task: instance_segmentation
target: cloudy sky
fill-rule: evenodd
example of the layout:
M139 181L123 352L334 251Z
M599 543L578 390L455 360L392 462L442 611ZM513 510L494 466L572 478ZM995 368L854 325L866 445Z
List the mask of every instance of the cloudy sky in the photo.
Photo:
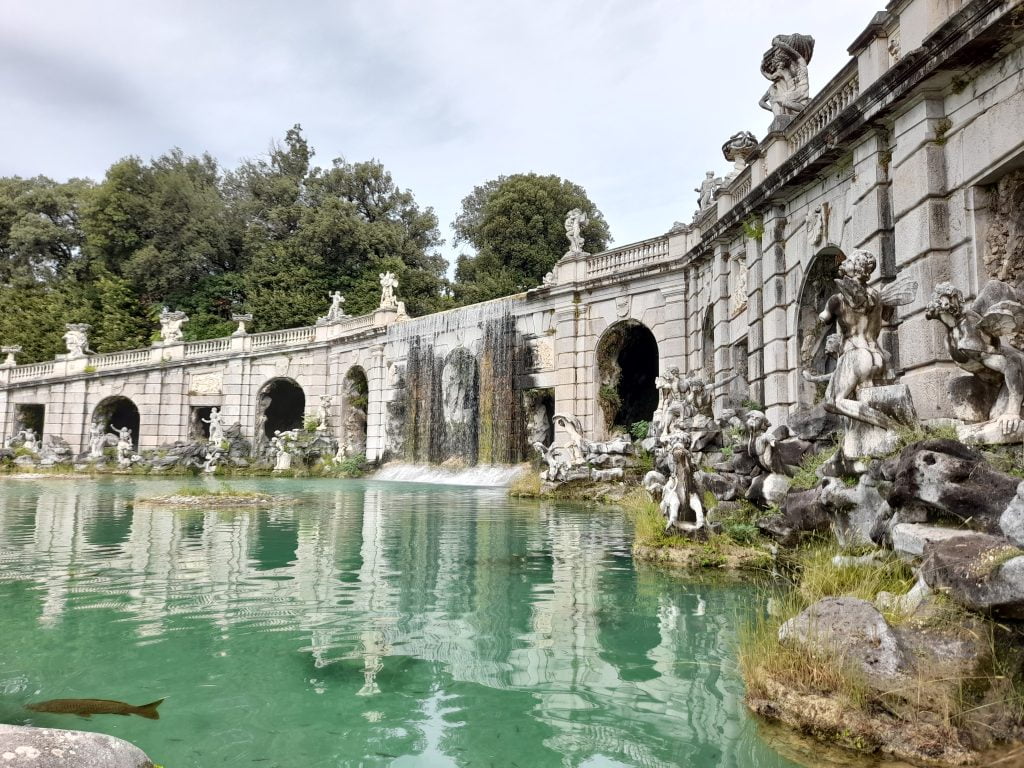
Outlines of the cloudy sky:
M806 32L818 40L810 71L814 93L848 60L846 49L884 0L522 0L500 3L487 0L281 0L69 1L65 0L0 0L0 105L0 175L101 178L108 164L129 153L149 159L176 145L190 153L211 152L225 167L261 154L294 123L301 123L322 165L337 157L381 160L399 185L436 210L452 256L450 224L471 187L500 174L530 171L557 174L583 185L609 222L617 245L664 233L675 219L689 220L695 207L695 188L707 169L728 170L719 148L728 135L745 128L762 137L771 117L756 105L768 85L757 69L774 33Z

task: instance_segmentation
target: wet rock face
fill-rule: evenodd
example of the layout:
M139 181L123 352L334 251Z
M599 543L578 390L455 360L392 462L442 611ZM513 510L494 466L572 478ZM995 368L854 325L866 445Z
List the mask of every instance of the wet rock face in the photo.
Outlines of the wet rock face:
M901 453L889 504L894 509L899 510L903 508L924 510L929 520L944 519L987 533L1000 533L999 522L1003 513L1016 495L1019 480L992 469L978 452L952 440L925 440L908 446Z
M921 570L922 576L932 588L945 590L951 599L968 609L1005 619L1024 620L1024 551L1004 538L968 531L959 536L927 542L924 547L925 560Z
M900 680L912 670L912 661L896 634L876 608L866 601L850 597L830 597L817 602L781 626L779 632L779 640L811 650L832 652L861 671L871 683L883 689Z
M0 725L0 765L12 765L36 768L123 768L153 768L153 763L140 749L125 741L104 734L58 729Z

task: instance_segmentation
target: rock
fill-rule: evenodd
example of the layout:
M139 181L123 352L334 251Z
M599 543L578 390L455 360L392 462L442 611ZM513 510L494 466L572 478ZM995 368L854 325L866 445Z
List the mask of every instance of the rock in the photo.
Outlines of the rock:
M103 734L70 730L4 725L0 724L0 765L29 766L33 768L153 768L153 762L138 748L123 740Z
M935 592L920 575L915 585L907 593L899 595L885 591L878 592L875 601L875 606L880 611L890 611L911 618Z
M999 519L1016 495L1019 480L991 468L977 451L952 440L926 440L909 445L902 451L889 503L894 509L919 507L927 511L929 521L940 519L953 520L970 528L988 533L1001 533Z
M883 429L867 423L850 419L844 434L842 446L843 455L851 458L883 456L893 451L897 446L899 437L895 432ZM918 419L908 387L904 384L893 384L883 386L863 387L858 391L857 400L892 418L899 423L908 425L917 423Z
M794 544L802 533L828 530L831 524L831 518L821 501L820 488L815 488L811 490L789 493L786 497L781 509L781 514L759 520L756 525L766 534L778 540L783 545Z
M703 493L710 493L720 501L732 501L742 494L741 490L734 481L719 473L711 473L698 470L694 474L695 482Z
M923 557L928 543L943 541L963 536L972 532L961 529L914 523L898 523L892 527L890 535L893 550L898 554L906 559L915 559Z
M761 494L767 506L779 506L785 499L791 486L792 482L790 478L784 475L777 473L772 473L765 478L761 487Z
M847 568L870 567L877 564L884 556L883 550L875 550L867 554L861 556L837 555L832 558L832 564L837 567L842 568Z
M1024 546L1024 481L1018 485L1016 493L1000 517L998 523L1000 532L1018 546Z
M889 507L881 493L877 483L868 474L861 476L857 486L850 488L837 478L825 478L819 486L820 502L830 514L834 522L834 528L839 544L844 548L873 542L872 535L880 519L888 519L891 515Z
M824 650L834 653L862 672L870 683L883 690L889 689L895 682L903 680L912 668L912 662L895 633L875 607L866 601L850 597L830 597L819 601L782 625L779 630L779 641L811 650Z
M932 588L945 590L950 598L966 608L1003 619L1024 619L1024 551L1003 538L974 532L967 532L955 537L929 542L925 545L925 561L921 569L922 576Z
M622 481L624 474L624 470L620 467L605 469L595 469L591 471L591 476L594 481L603 482Z
M827 441L840 430L839 416L825 411L821 404L806 410L802 409L790 414L788 418L788 425L792 433L801 440L810 441Z

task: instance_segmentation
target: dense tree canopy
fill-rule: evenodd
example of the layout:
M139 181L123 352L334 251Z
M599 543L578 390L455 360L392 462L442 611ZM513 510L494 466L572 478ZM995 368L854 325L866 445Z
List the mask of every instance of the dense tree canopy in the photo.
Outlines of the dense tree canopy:
M544 276L569 248L564 225L568 211L578 207L588 216L589 222L582 230L586 249L591 252L603 251L610 241L609 229L604 217L580 186L554 175L543 176L531 173L499 177L475 188L462 202L462 209L453 224L457 243L469 244L476 251L475 255L462 255L458 258L454 288L455 298L462 304L477 302L526 290L540 284Z
M185 327L186 339L225 336L233 330L232 312L251 311L257 331L310 324L325 311L330 290L341 290L347 299L346 310L356 315L373 310L379 297L378 272L390 269L399 276L402 297L413 315L448 307L445 260L436 252L441 242L433 210L419 207L410 191L398 189L388 172L376 161L350 163L338 158L327 170L312 165L313 151L297 125L265 156L225 172L211 156L190 157L177 148L147 163L131 156L113 163L100 183L75 179L62 183L45 178L0 178L0 343L23 345L20 363L50 358L64 349L61 339L66 321L92 323L91 347L99 353L142 346L154 339L160 306L183 310L192 318Z

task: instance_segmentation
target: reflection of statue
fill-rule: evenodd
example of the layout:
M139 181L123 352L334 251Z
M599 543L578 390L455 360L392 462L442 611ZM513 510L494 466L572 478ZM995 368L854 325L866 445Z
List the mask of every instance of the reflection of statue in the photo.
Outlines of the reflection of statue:
M178 311L169 311L165 306L161 312L159 319L161 326L161 339L164 344L175 343L182 341L183 335L182 327L189 318L184 312Z
M380 309L398 309L398 301L396 295L396 291L398 287L398 281L394 273L388 271L379 275L382 290L380 304Z
M218 407L213 407L210 412L210 419L202 419L202 422L209 425L209 443L218 446L225 440L224 427L222 417Z
M772 46L762 57L761 72L772 84L759 103L762 108L773 112L776 117L796 115L809 103L809 88L808 65L812 57L815 43L813 37L797 34L776 36L772 41Z
M925 317L940 320L947 328L946 343L950 356L957 365L978 378L998 387L998 395L989 410L989 420L998 422L1002 435L1012 435L1022 430L1021 409L1024 398L1024 353L1011 343L1011 337L1024 330L1024 304L1011 285L997 280L990 280L969 308L965 308L963 293L948 282L936 285Z
M570 243L570 252L575 253L579 253L583 251L584 240L581 229L590 222L587 216L580 208L575 208L568 212L565 222L565 231Z
M876 266L876 257L868 251L855 251L839 266L841 277L835 280L840 292L831 297L819 317L826 325L835 321L844 343L834 372L825 394L824 410L888 430L895 429L897 422L866 403L857 402L857 390L863 385L891 382L894 377L889 357L879 344L884 309L911 303L917 290L917 282L903 280L887 285L881 292L866 285Z
M724 184L723 179L715 177L714 171L708 171L704 180L699 187L694 190L698 195L698 205L699 211L703 211L709 208L714 202L718 192Z
M106 430L102 422L98 420L90 424L89 453L89 459L97 459L102 458L104 448L106 444Z
M88 332L91 328L90 324L78 323L66 324L66 333L62 336L67 348L67 355L68 359L76 359L81 358L92 352L88 345Z

